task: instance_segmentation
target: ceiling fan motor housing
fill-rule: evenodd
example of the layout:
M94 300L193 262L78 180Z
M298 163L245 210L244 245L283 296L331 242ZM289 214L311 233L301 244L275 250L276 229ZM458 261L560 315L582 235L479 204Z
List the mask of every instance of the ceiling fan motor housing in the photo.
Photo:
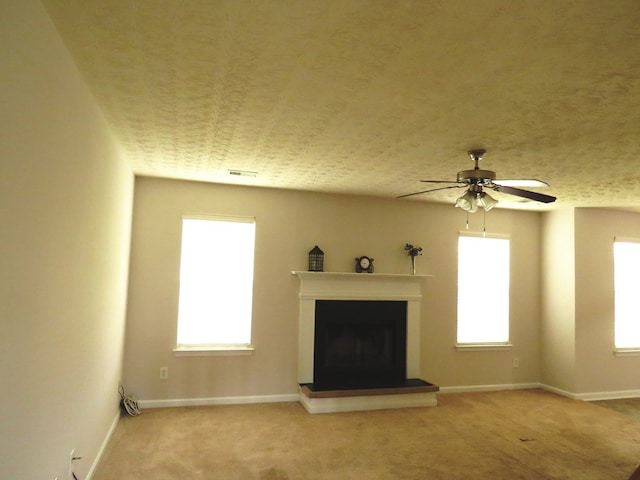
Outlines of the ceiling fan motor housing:
M479 184L484 185L491 184L493 180L495 180L496 176L495 172L486 170L475 169L473 170L466 170L458 172L457 177L457 183Z

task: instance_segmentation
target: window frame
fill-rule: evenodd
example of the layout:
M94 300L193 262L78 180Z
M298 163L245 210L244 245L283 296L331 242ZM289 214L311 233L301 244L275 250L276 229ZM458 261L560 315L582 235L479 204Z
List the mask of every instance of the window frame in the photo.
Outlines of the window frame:
M456 282L457 287L456 308L456 338L455 349L459 351L494 351L511 350L513 347L510 340L511 332L511 301L510 297L511 289L511 239L510 235L500 234L491 234L484 232L479 232L459 231L457 241L457 260L458 264ZM504 341L493 341L459 342L460 316L459 302L460 294L460 286L459 282L460 274L460 237L466 237L505 240L508 242L508 248L507 269L509 276L509 280L506 295L507 304L506 309L506 317L507 339Z
M192 343L178 343L178 336L180 308L180 290L178 293L178 313L176 316L176 345L173 351L175 356L218 356L249 355L253 353L254 347L252 343L253 313L253 301L254 295L253 291L255 279L255 268L256 218L251 216L238 216L207 214L198 214L184 213L181 218L180 271L179 275L182 276L182 267L183 253L182 246L184 239L184 220L200 220L209 221L228 222L251 223L254 227L253 250L253 263L251 283L251 302L252 304L249 316L249 341L245 343L204 343L200 344Z
M618 290L616 270L616 257L615 253L616 247L616 243L628 243L637 244L640 249L640 238L634 237L615 236L613 242L612 248L613 266L613 303L614 301L613 310L613 351L616 356L640 356L640 334L638 340L639 344L636 346L631 346L619 347L617 344L617 336L616 332L618 328L617 313L617 298ZM640 321L640 314L638 317L638 321Z

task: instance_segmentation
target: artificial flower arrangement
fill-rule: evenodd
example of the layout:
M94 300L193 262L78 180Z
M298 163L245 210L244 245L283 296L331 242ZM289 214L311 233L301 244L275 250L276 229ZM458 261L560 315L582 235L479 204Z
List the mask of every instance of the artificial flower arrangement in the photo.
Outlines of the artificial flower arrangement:
M411 274L415 275L416 273L415 259L417 255L422 255L422 247L415 245L417 246L407 243L404 248L404 250L408 252L407 254L411 257Z
M419 246L415 246L411 244L407 243L404 248L408 253L409 256L414 257L418 255L422 255L422 247Z

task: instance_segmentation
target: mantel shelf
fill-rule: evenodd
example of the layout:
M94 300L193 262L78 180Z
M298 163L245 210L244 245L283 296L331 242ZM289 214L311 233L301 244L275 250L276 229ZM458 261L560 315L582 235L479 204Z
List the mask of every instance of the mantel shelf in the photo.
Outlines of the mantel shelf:
M404 279L415 278L430 278L435 276L431 274L402 274L380 273L366 273L344 272L321 272L299 271L291 271L291 273L303 278L324 277L328 278L332 277L337 278L355 277L364 278L400 278Z

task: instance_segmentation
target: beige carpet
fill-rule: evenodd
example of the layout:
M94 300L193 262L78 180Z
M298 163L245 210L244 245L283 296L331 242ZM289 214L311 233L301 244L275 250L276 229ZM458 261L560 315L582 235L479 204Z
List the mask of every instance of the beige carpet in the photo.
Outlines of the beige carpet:
M605 400L592 402L595 404L632 416L640 421L640 398L624 398L626 399Z
M454 479L480 478L493 479L626 479L640 461L640 420L600 406L558 396L539 390L439 395L439 407L329 414L310 415L297 403L154 409L144 410L140 417L123 417L93 480L238 479L279 480L310 479Z

